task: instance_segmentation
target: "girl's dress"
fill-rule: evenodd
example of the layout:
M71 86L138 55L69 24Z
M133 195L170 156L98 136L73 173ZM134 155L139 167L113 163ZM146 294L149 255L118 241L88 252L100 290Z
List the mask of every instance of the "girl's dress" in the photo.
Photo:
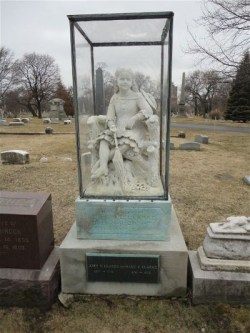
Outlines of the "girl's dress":
M118 146L125 145L129 145L134 155L138 155L143 146L143 143L145 139L146 128L144 122L140 120L136 121L132 129L126 129L127 124L132 117L139 113L143 114L145 121L153 114L153 112L149 105L142 95L138 92L131 91L129 95L125 97L120 96L119 93L113 95L110 102L107 113L107 122L112 121L115 125L117 129L116 135L117 137ZM109 128L100 133L96 139L95 145L99 146L100 141L104 140L108 142L111 148L115 146L114 133Z

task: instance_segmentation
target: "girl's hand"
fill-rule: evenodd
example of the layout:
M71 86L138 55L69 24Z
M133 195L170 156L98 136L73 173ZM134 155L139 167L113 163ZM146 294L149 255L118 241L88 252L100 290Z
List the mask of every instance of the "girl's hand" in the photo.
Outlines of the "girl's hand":
M110 126L110 130L113 132L117 132L117 129L115 125L114 124Z

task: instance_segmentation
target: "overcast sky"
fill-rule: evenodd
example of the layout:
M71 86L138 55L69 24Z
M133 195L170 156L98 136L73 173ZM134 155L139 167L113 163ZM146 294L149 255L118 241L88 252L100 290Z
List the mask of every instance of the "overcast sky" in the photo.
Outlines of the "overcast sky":
M190 1L184 0L166 1L132 1L128 0L124 1L117 0L113 1L64 1L58 0L52 1L42 0L44 1L0 0L1 26L0 35L1 39L0 43L14 52L15 58L20 58L26 53L30 53L35 52L41 54L48 54L54 58L59 67L63 83L67 86L72 85L72 81L69 25L67 15L82 14L107 13L174 11L174 32L173 37L174 41L173 56L173 82L180 87L181 83L182 72L189 72L195 69L195 64L194 57L183 52L187 44L188 37L187 26L194 27L194 19L197 19L201 14L201 1Z

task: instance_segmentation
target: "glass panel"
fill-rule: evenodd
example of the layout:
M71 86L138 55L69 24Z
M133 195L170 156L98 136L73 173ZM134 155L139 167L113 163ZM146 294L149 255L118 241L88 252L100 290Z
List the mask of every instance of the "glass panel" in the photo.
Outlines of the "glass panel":
M77 119L78 123L78 131L79 135L78 140L79 158L81 162L79 171L80 175L79 180L82 181L82 185L83 191L88 185L90 177L90 158L88 148L88 139L89 135L88 130L87 121L89 117L94 114L93 94L92 84L91 48L77 29L75 29L75 47L76 69L77 91L77 97L78 115Z
M123 42L152 42L161 41L161 35L164 27L166 23L166 19L141 19L139 20L123 20L101 21L88 21L79 23L80 26L92 43L98 43Z

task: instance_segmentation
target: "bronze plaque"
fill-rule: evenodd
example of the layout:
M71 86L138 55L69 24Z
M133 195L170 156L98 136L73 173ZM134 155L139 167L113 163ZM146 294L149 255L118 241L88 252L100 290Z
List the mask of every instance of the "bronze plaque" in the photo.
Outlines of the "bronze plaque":
M87 280L90 282L119 282L142 283L159 283L159 255L149 255L145 254L141 255L135 254L120 254L86 253L86 262Z
M47 258L54 247L53 224L52 212L51 195L47 193L35 192L0 192L0 268L41 269Z

